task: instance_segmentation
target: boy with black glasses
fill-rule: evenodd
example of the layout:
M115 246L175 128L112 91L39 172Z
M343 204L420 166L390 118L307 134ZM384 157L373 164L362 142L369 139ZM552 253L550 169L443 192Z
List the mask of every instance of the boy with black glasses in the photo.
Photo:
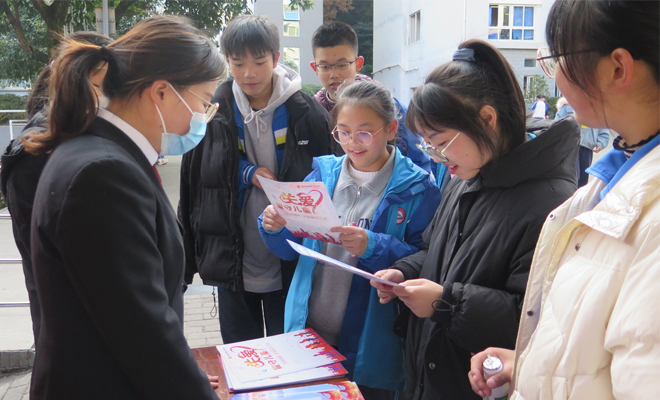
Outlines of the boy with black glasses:
M340 85L346 81L372 80L367 76L359 73L364 63L364 58L358 55L358 40L357 35L351 26L342 22L332 22L320 26L312 36L312 46L315 60L309 63L318 76L323 87L314 97L331 114L335 104L335 94ZM421 142L420 138L406 129L404 124L406 112L406 108L395 98L395 102L399 110L399 130L395 141L400 150L424 170L429 171L435 167L429 157L415 146Z

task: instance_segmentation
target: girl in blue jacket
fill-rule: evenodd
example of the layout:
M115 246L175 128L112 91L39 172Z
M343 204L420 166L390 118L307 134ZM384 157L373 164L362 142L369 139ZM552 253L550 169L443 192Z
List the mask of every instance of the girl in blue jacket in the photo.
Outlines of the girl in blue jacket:
M281 258L291 260L298 254L286 243L285 239L301 242L304 246L372 273L387 268L397 259L417 252L423 241L421 235L429 223L439 203L440 193L432 178L389 143L394 139L397 129L396 109L391 93L381 85L372 81L358 81L347 86L338 95L338 100L333 112L337 125L331 134L347 154L341 157L327 156L315 158L312 172L305 180L325 182L343 226L332 229L340 234L341 245L295 237L285 228L286 222L272 206L267 207L259 221L261 236L270 250ZM395 304L380 305L378 296L367 280L337 268L321 266L321 262L303 256L299 261L287 299L285 310L285 332L311 327L347 357L345 365L354 381L359 384L366 399L393 399L394 391L402 389L404 381L402 342L391 330L399 307Z

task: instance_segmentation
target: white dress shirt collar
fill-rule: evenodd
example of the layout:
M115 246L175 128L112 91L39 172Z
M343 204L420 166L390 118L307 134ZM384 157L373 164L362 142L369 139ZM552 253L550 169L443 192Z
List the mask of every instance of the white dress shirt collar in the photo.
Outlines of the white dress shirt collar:
M103 108L98 108L97 116L104 119L114 125L128 136L141 150L151 165L155 164L158 158L158 152L153 147L144 135L119 117L111 112Z

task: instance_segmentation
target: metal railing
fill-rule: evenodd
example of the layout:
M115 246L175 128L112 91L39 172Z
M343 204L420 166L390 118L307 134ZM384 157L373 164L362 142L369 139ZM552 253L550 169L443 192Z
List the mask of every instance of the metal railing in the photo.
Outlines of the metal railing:
M28 121L24 119L10 119L9 122L10 139L14 139L14 127L22 127L26 125ZM0 302L0 308L28 307L29 307L29 302ZM6 259L0 259L0 265L13 265L22 263L22 258L8 258ZM25 113L25 110L0 110L0 113ZM11 215L8 213L0 213L0 220L11 219Z
M29 302L0 302L0 308L29 307ZM0 260L0 266L5 264L9 265L22 264L22 258L4 258ZM5 213L0 214L0 219L11 219L11 214Z
M24 127L27 123L28 121L25 119L10 119L9 122L10 139L14 139L15 135L14 134L14 126L20 126ZM24 113L27 111L23 110L0 110L0 113Z

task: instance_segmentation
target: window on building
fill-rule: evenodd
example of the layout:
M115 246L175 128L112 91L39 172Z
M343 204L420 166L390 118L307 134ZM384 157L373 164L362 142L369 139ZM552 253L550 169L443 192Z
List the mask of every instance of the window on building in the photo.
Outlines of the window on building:
M419 42L421 38L421 15L419 10L409 16L409 33L408 35L409 39L409 43Z
M299 37L300 35L300 22L298 21L290 21L284 20L283 35L283 36L294 37Z
M534 68L537 66L536 62L537 60L533 58L529 59L525 59L524 62L524 67L527 68Z
M495 40L534 40L534 6L512 5L501 5L491 4L489 12L489 25L488 38Z
M300 47L284 47L284 65L294 70L299 73L300 71Z
M532 82L534 78L534 76L524 76L523 81L523 92L526 93L527 93L529 87L530 88L532 86Z
M300 37L300 14L298 6L290 6L290 0L283 0L283 36L288 37Z
M299 7L297 6L293 6L293 8L290 4L290 0L283 0L283 6L284 20L294 21L298 21L300 20L300 16Z

